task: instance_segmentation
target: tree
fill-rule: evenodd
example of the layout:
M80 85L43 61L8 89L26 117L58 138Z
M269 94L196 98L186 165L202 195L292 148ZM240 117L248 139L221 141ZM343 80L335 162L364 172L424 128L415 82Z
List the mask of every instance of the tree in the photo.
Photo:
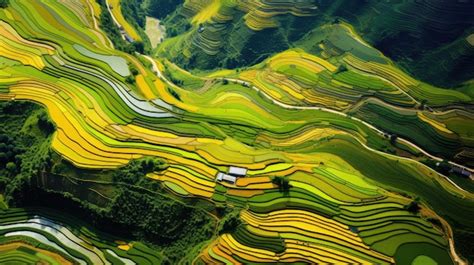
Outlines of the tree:
M420 104L419 108L422 110L424 110L427 103L427 100L425 99L423 99Z
M46 112L43 111L38 117L38 127L44 132L48 135L52 134L55 130L55 126L46 113Z
M347 65L341 64L337 69L335 73L337 74L340 73L348 71L347 67L345 66Z
M242 225L242 221L240 218L240 209L236 209L224 216L224 218L220 221L219 228L218 227L219 234L230 233L234 232L241 223Z
M176 9L176 7L184 2L183 0L145 0L144 5L148 15L161 19L165 18L166 16Z
M135 50L136 51L140 53L144 53L144 43L140 41L136 41L132 43L133 46Z
M421 208L418 203L418 199L417 199L413 201L409 203L410 204L404 206L404 209L414 214L417 214Z
M139 74L139 73L138 69L133 65L131 65L129 66L130 70L130 71L134 77L135 76Z
M8 162L6 165L6 169L9 173L13 175L17 171L17 167L15 163L13 162Z
M291 186L289 183L289 181L288 177L276 176L274 178L273 176L272 183L273 183L278 186L280 192L287 193L288 193Z
M0 8L4 8L8 7L9 3L9 0L0 0Z
M129 75L129 76L126 77L125 81L130 84L133 84L135 82L135 78L134 77Z
M141 164L142 172L146 174L147 173L148 173L156 171L161 171L167 168L168 166L164 160L158 158L154 158L148 157L141 161Z

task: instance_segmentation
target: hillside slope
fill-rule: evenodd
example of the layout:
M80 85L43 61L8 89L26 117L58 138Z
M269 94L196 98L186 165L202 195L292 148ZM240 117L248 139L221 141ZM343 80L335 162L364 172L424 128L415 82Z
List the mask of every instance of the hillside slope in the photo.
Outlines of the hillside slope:
M474 68L474 48L472 38L474 31L474 4L469 1L460 2L446 1L400 1L396 3L377 1L311 1L264 1L258 0L236 1L227 0L217 1L203 1L187 0L164 20L173 38L168 39L158 48L157 55L172 58L181 66L188 69L212 69L220 67L230 68L247 66L260 62L272 54L291 47L308 32L324 24L342 19L352 24L365 39L416 77L436 85L447 87L457 86L473 78Z

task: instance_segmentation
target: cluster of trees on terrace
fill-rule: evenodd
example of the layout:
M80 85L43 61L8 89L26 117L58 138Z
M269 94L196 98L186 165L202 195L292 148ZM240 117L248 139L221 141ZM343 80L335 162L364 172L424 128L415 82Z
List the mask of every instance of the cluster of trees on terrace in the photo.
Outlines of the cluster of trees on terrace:
M4 8L8 7L9 3L9 0L0 0L0 8Z
M49 161L51 154L49 146L50 135L55 131L55 126L49 119L45 110L32 103L26 102L0 102L0 193L3 193L6 201L14 205L22 200L25 195L21 192L28 184L31 177L37 175L42 168L48 168L50 165Z
M116 49L130 54L134 54L136 52L145 53L145 45L143 42L139 41L132 42L130 43L124 40L121 35L120 30L115 24L107 8L106 1L104 0L97 0L101 7L103 11L100 15L100 27L106 34L113 44Z
M119 233L134 240L147 242L160 248L167 258L164 264L175 264L179 258L186 256L188 250L212 237L216 228L216 222L208 213L203 210L167 196L156 196L167 193L157 181L146 178L146 173L165 170L169 166L163 159L147 157L131 161L128 165L116 170L101 170L96 174L111 175L114 185L115 195L106 207L99 207L92 201L79 199L73 191L64 191L50 190L39 185L40 179L47 177L49 173L68 175L72 165L56 157L50 147L50 142L55 126L43 108L35 104L27 102L0 102L0 194L3 194L9 207L47 207L67 212L80 218L89 221L100 229L115 234ZM83 171L83 175L89 175L90 171ZM74 168L80 174L82 169Z

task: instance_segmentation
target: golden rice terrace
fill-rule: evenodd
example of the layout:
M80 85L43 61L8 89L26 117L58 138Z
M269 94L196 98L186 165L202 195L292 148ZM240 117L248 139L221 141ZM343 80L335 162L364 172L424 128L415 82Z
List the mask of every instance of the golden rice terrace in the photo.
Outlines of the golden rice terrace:
M0 0L0 264L340 264L471 264L474 260L474 5L471 1L417 1L241 0Z

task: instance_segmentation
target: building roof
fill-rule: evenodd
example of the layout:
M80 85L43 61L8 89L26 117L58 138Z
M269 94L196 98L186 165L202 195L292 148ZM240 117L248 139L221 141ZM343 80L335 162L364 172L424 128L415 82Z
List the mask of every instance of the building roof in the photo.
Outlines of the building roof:
M459 167L453 167L452 170L452 172L459 174L466 177L470 177L471 175L471 173L463 168Z
M229 182L233 184L235 184L235 183L237 179L235 176L231 176L231 175L224 174L223 179L224 180Z
M243 168L231 166L230 168L229 166L228 174L240 176L245 176L247 172L247 169L245 168Z
M226 181L230 183L235 184L235 183L237 179L237 177L233 176L220 172L216 175L216 180L221 181Z

